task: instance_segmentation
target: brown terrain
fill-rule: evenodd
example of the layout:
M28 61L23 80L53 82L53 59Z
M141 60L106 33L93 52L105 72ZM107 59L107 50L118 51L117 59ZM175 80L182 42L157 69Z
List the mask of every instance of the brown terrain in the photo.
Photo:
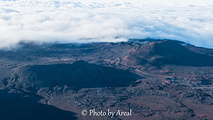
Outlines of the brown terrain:
M32 43L20 43L17 48L10 50L0 50L0 120L11 120L15 119L20 120L51 120L55 119L68 120L76 119L83 120L169 120L213 120L213 50L198 47L178 41L168 40L129 40L128 42L112 43L98 43L76 44L45 44L39 45ZM97 116L89 115L89 110L94 109L97 111L118 111L116 110L127 111L132 110L132 116L114 116L112 119L111 116ZM88 114L85 116L81 115L81 110L87 110Z

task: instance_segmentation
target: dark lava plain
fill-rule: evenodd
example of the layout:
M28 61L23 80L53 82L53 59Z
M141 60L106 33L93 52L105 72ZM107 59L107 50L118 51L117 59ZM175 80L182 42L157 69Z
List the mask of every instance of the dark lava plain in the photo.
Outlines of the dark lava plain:
M104 119L127 120L196 120L213 119L213 50L199 47L173 40L129 40L128 42L110 43L111 42L101 43L73 44L62 44L56 43L39 45L32 43L20 43L16 48L8 50L0 50L0 120L12 120L17 119L23 120L27 119L44 120L73 120L77 119L82 120L100 120ZM117 116L113 118L107 117L83 116L79 113L84 109L88 110L93 109L106 111L109 109L112 111L122 110L127 111L132 108L133 115L128 117L121 117Z

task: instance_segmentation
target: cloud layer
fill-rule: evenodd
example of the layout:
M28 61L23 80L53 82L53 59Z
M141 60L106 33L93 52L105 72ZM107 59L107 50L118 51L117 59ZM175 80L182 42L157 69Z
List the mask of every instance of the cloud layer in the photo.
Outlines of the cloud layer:
M65 0L56 1L50 0L5 0L0 2L0 48L10 47L15 45L21 41L42 43L45 42L59 42L66 43L75 42L79 43L92 42L108 42L106 41L114 42L125 41L131 38L146 39L144 38L163 39L172 39L179 40L203 47L213 48L213 5L209 4L203 5L172 5L135 3L127 2L85 2L81 0L81 2L69 2Z

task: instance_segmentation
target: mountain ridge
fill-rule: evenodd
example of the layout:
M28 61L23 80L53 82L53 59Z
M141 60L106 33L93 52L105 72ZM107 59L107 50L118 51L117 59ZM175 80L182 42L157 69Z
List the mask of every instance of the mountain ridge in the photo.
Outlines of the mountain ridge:
M34 105L38 106L38 111L44 107L47 112L59 108L63 110L70 111L67 113L59 110L59 113L64 114L66 118L75 117L80 120L89 119L98 119L100 118L89 116L81 116L81 110L97 109L108 110L106 109L119 110L117 109L127 110L132 109L134 114L131 118L119 117L114 119L158 119L162 120L167 119L206 119L213 118L212 96L213 74L213 49L199 48L192 45L177 41L165 40L131 40L126 42L110 43L112 42L98 43L76 44L45 44L39 45L28 43L21 43L20 47L16 49L8 51L0 50L0 88L6 97L11 95L12 99L25 100L29 100L29 106ZM25 109L14 113L24 117ZM11 99L7 101L6 99L0 99L10 105ZM99 119L112 119L108 117L102 117ZM17 107L24 107L24 102ZM69 112L75 113L68 117ZM32 99L24 98L27 96L32 97ZM15 111L15 108L11 107L9 108ZM4 105L0 104L0 107ZM13 114L11 117L15 117Z

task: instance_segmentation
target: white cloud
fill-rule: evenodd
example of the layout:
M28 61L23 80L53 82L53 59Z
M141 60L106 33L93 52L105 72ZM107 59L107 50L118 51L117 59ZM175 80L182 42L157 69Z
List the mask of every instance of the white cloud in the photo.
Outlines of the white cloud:
M184 41L199 46L213 48L213 7L212 3L207 3L200 5L187 5L183 4L179 5L164 4L144 4L146 2L94 2L90 2L83 0L79 0L82 2L68 2L68 0L53 1L53 0L5 0L0 2L0 47L9 47L15 45L21 41L34 41L39 43L46 42L76 42L80 43L89 42L100 42L109 41L113 42L124 41L130 38L137 38L142 39L146 38L167 39L174 39ZM155 0L150 0L154 3L156 3Z

